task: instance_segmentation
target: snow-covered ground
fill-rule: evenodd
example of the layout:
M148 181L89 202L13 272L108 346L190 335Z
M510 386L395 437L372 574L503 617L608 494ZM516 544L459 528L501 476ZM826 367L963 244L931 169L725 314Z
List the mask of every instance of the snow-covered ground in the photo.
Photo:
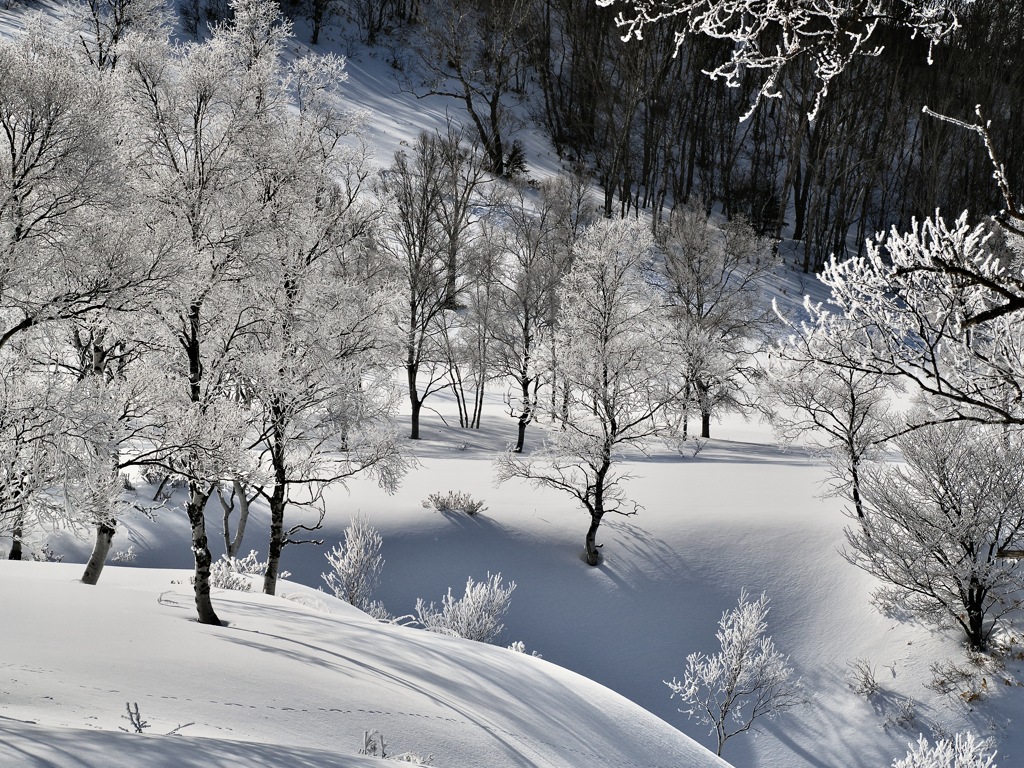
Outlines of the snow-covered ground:
M844 517L840 501L820 498L826 467L802 450L777 448L765 426L728 418L699 453L654 445L649 456L629 456L630 494L645 507L636 517L607 519L599 534L604 561L593 569L580 560L587 517L565 497L515 481L494 488L490 460L515 433L492 395L480 432L444 425L434 413L424 420L424 440L410 446L420 463L393 497L362 480L330 494L323 536L328 546L340 540L352 514L361 513L383 534L383 583L377 595L394 615L411 613L417 597L439 602L445 591L496 572L517 583L503 642L522 641L545 660L371 622L322 595L332 616L276 598L218 592L214 604L231 625L222 631L191 623L186 573L146 568L186 568L190 561L185 516L173 509L125 523L114 550L133 546L139 555L132 568L108 568L95 590L73 582L79 571L69 565L3 564L3 649L13 682L4 689L0 715L52 726L117 728L125 700L137 701L156 733L195 719L184 735L228 737L352 753L364 730L379 728L398 750L434 752L436 765L701 765L681 735L583 678L611 688L704 745L714 745L705 728L681 715L662 681L682 674L687 653L716 651L715 622L735 603L741 588L770 596L769 631L803 680L809 704L728 742L723 756L735 766L887 767L919 733L974 731L998 741L1001 766L1020 765L1024 747L1016 725L1022 699L1013 665L1001 676L989 674L981 702L925 689L934 660L964 662L958 637L882 617L868 603L873 580L842 559ZM321 547L287 547L282 565L293 574L279 592L289 597L318 585L326 564ZM488 509L475 517L437 512L420 504L429 493L452 489L486 500ZM874 666L880 691L869 699L849 689L850 663L860 658ZM256 508L243 549L265 549L266 511ZM84 561L89 546L66 534L51 541L70 560ZM898 725L906 700L913 702L914 720ZM453 404L442 396L433 405L450 418ZM535 446L542 428L531 427L528 438Z
M281 598L237 592L218 593L217 605L227 626L215 629L192 622L193 608L186 572L111 567L95 589L76 581L80 568L70 565L2 562L0 573L5 585L0 724L0 765L219 765L358 766L369 760L350 757L362 746L364 731L382 732L391 753L433 754L438 766L542 766L610 764L626 766L712 766L720 763L683 735L624 698L576 674L530 656L486 645L375 622L343 602L286 584ZM130 701L151 725L145 736L126 737L116 729L131 727L123 716ZM180 735L153 738L188 723Z

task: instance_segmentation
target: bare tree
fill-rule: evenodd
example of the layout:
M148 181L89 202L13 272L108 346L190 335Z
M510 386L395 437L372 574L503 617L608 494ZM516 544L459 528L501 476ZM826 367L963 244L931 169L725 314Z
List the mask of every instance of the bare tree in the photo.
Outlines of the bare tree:
M491 327L493 368L496 375L510 379L513 387L506 396L505 402L511 416L517 420L517 436L514 451L521 454L524 446L526 429L535 418L538 407L538 391L544 377L544 350L552 340L556 309L556 288L569 263L569 251L557 239L558 198L549 193L541 195L535 212L521 189L512 194L504 207L501 230L501 250L505 256L494 275L497 291L496 299L498 316Z
M832 467L832 492L847 496L853 505L856 516L866 530L870 529L860 491L860 471L864 462L870 459L891 432L886 419L890 408L890 397L899 382L881 374L857 370L842 366L847 333L818 334L809 326L790 327L793 333L775 346L760 383L761 405L771 422L779 439L788 444L809 440L826 452ZM842 324L842 318L833 318L834 323Z
M513 90L523 82L525 59L522 53L525 44L523 37L534 6L527 0L444 0L435 3L424 16L423 39L417 57L425 75L420 91L459 99L464 105L487 156L490 172L504 176L510 148L506 137L511 124L511 113L506 102Z
M444 338L443 313L459 303L459 275L472 219L473 194L483 178L471 151L462 147L460 133L451 130L444 137L423 133L417 138L411 157L404 152L396 153L393 165L382 173L377 185L377 195L383 201L385 230L389 233L379 243L393 257L399 276L401 297L396 310L396 321L400 332L409 398L412 408L410 438L419 439L420 411L426 398L450 385Z

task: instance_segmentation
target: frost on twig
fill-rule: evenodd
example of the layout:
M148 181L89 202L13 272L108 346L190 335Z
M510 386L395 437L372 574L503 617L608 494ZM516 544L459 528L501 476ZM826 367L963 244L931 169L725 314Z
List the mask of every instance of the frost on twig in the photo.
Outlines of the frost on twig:
M931 47L959 27L956 17L946 5L928 0L900 0L894 3L883 0L826 0L782 3L771 0L596 0L599 6L618 5L621 9L616 19L625 40L641 40L648 25L661 23L674 24L677 50L687 36L696 35L731 41L734 45L729 59L704 73L737 87L750 70L763 72L761 85L743 119L749 116L763 99L777 97L780 78L787 65L798 59L809 60L819 84L810 117L814 116L831 83L855 57L876 55L882 50L874 35L881 23L895 20L913 35L929 40L929 63L931 59Z

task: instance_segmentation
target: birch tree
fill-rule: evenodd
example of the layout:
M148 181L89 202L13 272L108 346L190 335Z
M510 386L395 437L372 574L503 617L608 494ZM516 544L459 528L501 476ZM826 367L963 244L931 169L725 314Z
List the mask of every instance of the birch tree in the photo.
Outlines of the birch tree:
M606 513L634 515L639 507L628 499L622 484L626 477L615 467L621 452L665 431L667 425L660 417L666 406L678 396L680 388L671 382L666 320L658 297L644 281L640 269L651 241L638 224L625 221L604 221L590 228L577 247L574 264L559 289L559 373L565 392L565 411L559 430L553 431L538 450L528 455L509 452L497 461L497 482L520 478L567 493L581 505L590 518L585 540L585 562L596 566L600 560L597 532Z
M774 318L763 292L764 282L776 265L769 242L759 237L743 219L726 222L721 232L716 233L703 209L687 208L673 212L668 222L660 228L656 237L658 248L651 269L653 281L664 290L670 309L672 324L682 352L679 358L684 386L683 408L684 430L689 402L696 402L701 418L701 437L710 437L710 422L717 411L740 406L739 397L749 372L752 353L763 343Z
M343 74L338 59L309 60L293 76L299 105L298 118L286 116L271 127L251 161L264 198L265 231L253 242L265 255L261 283L253 288L259 308L246 348L250 351L242 375L255 436L252 444L268 477L258 490L270 506L271 524L264 592L274 595L283 547L301 540L302 532L315 530L324 517L323 491L358 473L375 473L382 486L392 492L405 469L389 422L395 399L389 377L390 349L386 309L394 300L380 260L370 253L378 211L364 199L365 153L344 143L360 123L338 107L336 90ZM285 525L288 505L318 509L318 521Z
M180 394L177 411L168 414L169 426L158 442L164 451L176 451L167 466L188 480L187 508L196 563L195 584L197 612L202 623L220 624L209 596L210 553L205 518L205 506L222 478L249 472L241 441L246 431L246 413L231 393L238 392L241 342L255 327L256 319L249 282L259 270L254 260L261 255L246 246L263 225L260 196L253 185L248 150L285 105L282 83L281 47L288 34L275 5L257 0L241 0L234 4L234 23L216 28L210 40L173 49L167 41L152 40L132 48L126 67L133 113L140 136L136 161L143 172L142 193L159 218L164 234L184 268L176 302L161 310L166 336L165 361Z

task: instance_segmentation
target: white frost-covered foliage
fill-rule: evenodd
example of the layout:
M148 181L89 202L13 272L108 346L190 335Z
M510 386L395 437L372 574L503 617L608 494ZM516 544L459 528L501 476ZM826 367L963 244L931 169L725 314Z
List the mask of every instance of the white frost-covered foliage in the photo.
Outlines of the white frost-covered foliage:
M373 594L379 585L384 560L380 553L382 546L382 538L379 532L369 524L366 518L356 515L345 530L344 541L331 549L325 555L331 567L330 571L322 574L323 580L336 597L377 618L386 618L387 613L380 602L372 599Z
M746 591L742 591L736 608L723 613L716 636L721 644L720 652L710 655L695 653L689 654L683 678L664 682L672 691L672 698L678 697L684 705L680 710L699 722L710 726L717 739L717 754L721 755L724 744L732 736L749 730L756 719L766 716L772 718L784 711L804 703L800 681L793 679L793 670L786 657L776 650L772 638L766 634L769 598L763 593L756 601L749 601Z
M432 601L428 606L423 599L417 599L415 610L417 619L426 630L486 643L494 643L504 628L503 619L509 607L511 594L516 588L515 581L503 586L501 574L488 574L486 581L477 583L470 577L467 581L465 593L461 598L455 599L450 587L439 609Z
M605 513L633 514L636 509L621 485L628 477L615 466L622 450L665 432L670 428L663 416L666 406L677 400L684 387L672 376L674 351L662 298L644 281L640 268L649 254L650 238L640 224L624 220L599 222L589 229L576 247L574 264L559 288L559 327L555 341L555 362L549 375L557 383L559 406L553 416L561 421L560 429L550 431L542 448L528 455L508 452L496 460L496 475L499 482L516 477L569 494L590 514L591 522L585 541L587 562L594 566L600 561L596 533Z
M970 225L965 214L950 224L939 216L914 224L906 234L894 230L868 245L865 257L827 263L821 279L832 289L832 300L846 318L838 327L831 313L821 307L808 307L818 335L846 335L841 366L911 381L922 391L935 397L932 403L942 416L1005 423L1024 423L1017 393L1024 378L1024 358L1021 354L1024 302L1018 295L1020 284L1010 251L997 246L991 224Z
M865 468L861 487L870 522L870 535L862 528L848 528L849 560L886 583L874 595L880 608L938 624L960 626L972 647L983 651L1000 618L1020 605L1019 591L1024 585L1016 560L1000 558L1001 550L1021 548L1024 531L1024 443L1019 433L998 427L954 423L917 429L895 440L905 460L904 467L883 462Z
M996 752L986 740L978 740L970 732L956 735L953 739L939 739L932 745L922 734L916 743L912 746L905 758L894 761L893 768L998 768L995 762Z
M251 591L253 584L253 577L262 577L266 570L267 562L259 560L258 553L252 549L249 554L243 558L232 557L225 555L219 560L211 564L210 573L211 586L216 588L239 591ZM285 570L279 574L281 578L287 578L291 574Z
M688 34L727 40L733 42L731 58L707 73L713 78L723 78L729 86L740 86L747 71L764 71L763 83L754 100L754 107L762 98L778 96L777 82L784 67L793 60L808 59L820 84L815 112L830 83L856 56L873 54L880 49L873 35L883 19L898 19L913 35L921 35L934 44L958 26L948 4L929 0L816 0L812 2L778 2L774 0L596 0L600 6L619 5L624 8L617 17L617 24L625 30L624 39L642 39L645 28L652 23L675 24L677 46Z

